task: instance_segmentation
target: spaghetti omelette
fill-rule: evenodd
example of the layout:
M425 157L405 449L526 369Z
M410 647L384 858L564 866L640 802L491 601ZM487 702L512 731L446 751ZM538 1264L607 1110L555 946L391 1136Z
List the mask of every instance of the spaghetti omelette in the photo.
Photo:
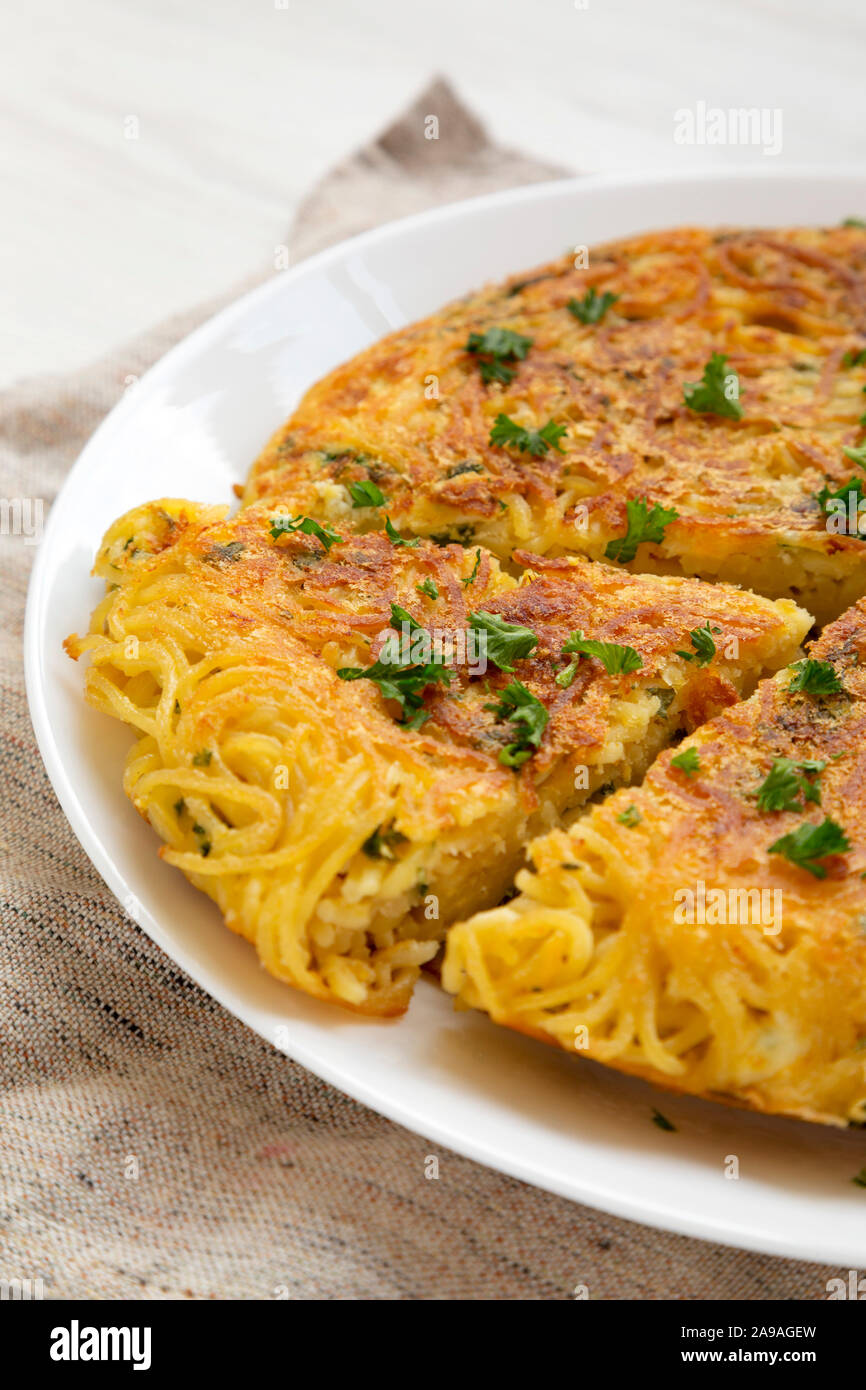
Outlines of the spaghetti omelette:
M648 233L567 257L476 293L374 344L314 385L258 458L246 487L246 502L268 497L333 523L377 526L376 493L386 498L394 524L404 533L484 545L509 564L514 549L607 558L644 572L686 574L738 583L772 597L788 596L827 622L866 592L866 518L837 503L866 497L866 454L863 450L866 368L866 229L846 226L833 229L678 229Z
M517 875L518 897L450 929L442 982L463 1004L484 1010L499 1023L669 1088L830 1124L866 1124L866 601L826 629L805 659L761 684L749 700L728 709L690 736L677 752L662 752L639 788L614 793L569 829L555 831L530 845L531 866Z
M639 778L661 748L752 690L760 676L793 660L812 619L794 604L685 578L641 576L585 560L513 554L514 576L487 551L403 539L393 530L344 535L325 522L269 504L248 507L230 520L223 509L168 499L137 508L114 523L105 536L95 568L108 584L87 636L66 641L73 658L87 652L86 695L91 704L130 725L137 735L123 773L125 792L163 840L162 856L217 902L230 928L252 941L269 972L311 994L372 1015L403 1012L420 967L435 954L449 922L502 900L528 839L561 824L600 789Z

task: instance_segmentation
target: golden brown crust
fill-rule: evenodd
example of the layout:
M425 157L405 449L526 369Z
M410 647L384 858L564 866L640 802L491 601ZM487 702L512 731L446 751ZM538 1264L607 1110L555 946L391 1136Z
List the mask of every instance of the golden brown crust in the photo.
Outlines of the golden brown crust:
M467 628L471 611L483 610L534 632L539 639L530 660L518 662L515 674L492 666L479 676L459 664L448 687L430 685L424 701L431 716L420 731L400 730L400 739L427 751L444 737L455 777L460 763L507 781L514 776L497 762L510 730L487 707L499 692L518 677L547 709L550 717L540 751L532 758L530 783L562 756L587 757L605 743L612 704L633 690L666 681L672 669L679 669L688 729L739 698L730 671L773 669L775 648L789 655L805 632L809 618L791 604L775 606L745 591L689 579L638 575L574 557L549 558L514 552L522 581L501 571L496 557L480 548L441 547L422 539L416 546L395 545L382 531L341 537L327 550L318 538L298 531L273 538L271 524L278 511L261 504L215 521L213 509L202 509L199 523L181 502L170 515L157 504L133 513L134 545L119 534L103 552L96 568L108 579L134 571L140 584L146 570L158 574L168 564L192 574L201 615L221 643L236 639L262 658L286 659L298 641L318 657L325 653L328 667L369 665L377 658L390 627L390 604L397 603L425 628L451 634ZM575 630L595 640L632 647L642 659L639 671L609 675L597 658L583 660L567 689L555 680L570 661L561 648ZM692 669L676 657L677 648L690 650L690 632L712 620L720 654L708 669ZM387 715L384 726L392 735L394 709L368 681L344 685L359 717ZM416 588L429 577L439 592L434 600ZM723 649L733 643L734 662L724 660Z
M505 561L520 544L545 552L577 551L599 558L609 540L625 533L627 500L642 498L679 512L658 544L643 546L634 566L726 578L775 594L821 591L829 617L866 588L866 548L857 536L829 533L815 495L826 481L839 488L856 470L841 450L860 441L866 366L843 367L842 359L866 335L866 233L860 228L716 231L686 228L632 238L594 250L587 270L575 270L570 257L486 289L376 343L313 387L255 464L245 498L280 497L296 510L338 511L347 505L346 484L372 478L387 496L393 522L411 534L459 533L490 546ZM698 380L712 352L724 353L740 378L744 416L740 421L695 412L684 405L683 383ZM470 333L493 327L509 328L533 340L525 359L508 361L513 381L484 383L476 355L465 350ZM541 458L489 443L491 427L500 411L530 429L552 420L566 427L561 454L552 448ZM620 296L601 322L584 326L566 307L591 287ZM370 511L354 510L353 524L376 524Z
M452 928L443 978L448 988L507 1025L666 1086L758 1109L832 1123L866 1121L866 599L831 626L809 650L812 659L832 662L844 690L824 695L790 689L795 673L784 671L698 729L679 749L661 753L638 787L616 792L587 813L567 834L556 832L529 847L534 873L520 875L521 897ZM820 798L774 811L760 804L757 792L778 759L818 762L813 778ZM849 847L819 857L818 874L774 848L782 838L828 819L841 829ZM692 749L698 766L690 773L674 760ZM589 1020L588 1044L575 1044L575 1029Z
M361 535L288 531L275 508L254 506L229 519L222 510L168 499L137 509L111 526L95 566L109 586L88 637L66 642L72 657L88 651L87 698L140 732L125 769L124 789L165 841L164 856L218 902L230 927L255 943L268 970L311 993L377 1015L403 1012L420 965L433 954L446 924L467 908L496 903L506 890L526 842L605 785L639 775L656 750L693 723L695 709L718 711L795 653L811 619L794 605L692 580L634 576L592 562L519 556L528 567L517 580L480 548L395 543L380 531ZM420 728L406 724L412 711L362 673L384 658L384 643L400 636L404 619L393 603L432 638L455 644L450 680L428 682L419 699ZM474 612L531 630L537 644L507 671L470 648L467 627ZM580 660L570 687L556 680L569 664L562 647L576 628L587 638L633 646L643 665L619 674L591 654ZM518 730L500 704L516 680L545 718L522 764L511 765ZM701 670L675 653L709 620L721 643L711 666ZM436 913L428 916L427 890L436 898Z

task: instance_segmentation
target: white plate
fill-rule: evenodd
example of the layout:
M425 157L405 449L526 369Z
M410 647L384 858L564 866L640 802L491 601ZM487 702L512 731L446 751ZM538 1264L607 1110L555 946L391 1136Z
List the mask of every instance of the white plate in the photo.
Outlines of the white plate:
M836 223L847 215L866 214L866 178L860 173L782 173L771 178L762 171L686 178L584 179L524 188L417 216L358 237L274 278L203 326L132 387L85 448L50 513L29 594L25 646L30 706L39 744L58 797L85 850L119 900L136 898L140 924L201 986L269 1041L342 1090L430 1139L544 1188L639 1221L744 1247L858 1268L866 1264L866 1194L849 1180L866 1161L866 1137L752 1115L666 1094L496 1028L480 1016L453 1013L450 1000L423 981L406 1020L385 1024L357 1019L282 987L263 972L252 949L224 928L214 905L156 858L156 840L120 791L121 763L130 738L120 726L88 709L81 698L82 673L60 650L63 636L84 629L100 588L88 573L104 528L123 510L162 494L206 501L226 500L262 445L311 382L378 336L493 278L534 265L577 244L679 223ZM660 1131L650 1117L655 1103L676 1123L677 1133ZM739 1180L724 1177L729 1154L739 1159Z

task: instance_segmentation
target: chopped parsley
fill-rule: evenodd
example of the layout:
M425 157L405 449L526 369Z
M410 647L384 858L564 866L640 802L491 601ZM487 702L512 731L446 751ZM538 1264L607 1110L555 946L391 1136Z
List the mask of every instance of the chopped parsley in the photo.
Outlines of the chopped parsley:
M820 788L808 779L822 772L826 766L826 761L815 760L795 761L783 757L775 759L765 779L751 794L756 796L758 809L763 812L804 810L807 802L820 805L821 797Z
M532 343L532 339L508 329L493 327L481 334L473 332L469 336L465 351L477 355L482 381L488 385L493 380L508 384L516 374L516 368L505 365L507 361L524 360Z
M851 228L866 228L866 220L856 217L846 217L841 224L842 227Z
M554 678L562 688L568 688L572 682L581 657L594 657L600 661L608 674L625 674L641 669L643 665L642 659L634 647L612 643L608 643L592 639L584 639L582 632L578 630L571 634L562 647L563 655L576 654L576 659Z
M820 696L843 691L844 687L839 676L829 661L806 658L791 664L788 669L797 672L787 687L789 692L801 691Z
M710 663L717 650L713 634L719 635L721 628L711 626L709 620L704 626L692 630L689 635L694 651L677 650L675 654L690 662L695 661L698 666L704 666Z
M452 478L470 473L483 474L485 471L484 467L479 463L466 460L449 468L446 473L446 477Z
M566 306L570 313L582 323L586 325L595 324L601 321L607 312L621 296L605 291L599 296L594 286L579 300L571 297Z
M481 610L469 614L469 626L481 635L485 657L505 673L514 672L513 661L529 656L538 643L537 634L530 629L517 624L511 624L496 614Z
M844 354L841 360L841 366L844 368L849 368L860 365L866 364L866 348L858 350L852 349Z
M817 825L809 823L803 824L794 831L780 838L768 847L768 854L779 854L819 879L826 878L827 870L819 861L827 856L844 853L851 849L851 844L842 828L831 818L825 817L824 821Z
M212 750L204 749L196 752L193 756L192 761L194 766L207 766L211 763L212 757Z
M499 756L499 762L505 766L518 768L530 758L539 746L549 719L548 709L519 681L515 680L501 691L499 702L485 705L485 709L492 711L497 719L506 719L511 723L514 739L503 748Z
M550 278L550 274L542 274L517 282L510 287L506 293L508 297L513 297L527 288L538 283L542 282L546 279Z
M642 817L640 813L634 805L630 803L616 818L618 822L630 828L634 827L642 821Z
M317 538L328 552L332 545L343 540L342 536L311 518L306 516L278 516L271 519L270 526L270 533L274 540L285 534L300 532Z
M647 692L658 699L660 707L654 717L657 721L666 719L668 710L674 699L676 693L673 689L662 687L650 687Z
M380 488L370 479L349 483L348 488L354 509L368 507L382 507L388 502Z
M564 689L569 688L573 682L575 676L581 659L577 657L555 676L555 683Z
M406 836L393 829L393 820L386 826L380 824L362 844L361 849L366 856L376 859L394 859L393 846L406 841Z
M385 532L392 543L396 546L403 546L411 548L416 547L420 544L420 538L410 539L404 539L396 530L387 515L385 521Z
M863 481L858 477L852 476L847 483L842 484L839 488L834 490L826 483L814 496L824 514L831 514L837 510L830 505L834 502L841 502L844 506L846 517L851 506L851 499L853 498L855 512L858 508L860 501L866 497L863 486Z
M851 1180L852 1183L862 1188L866 1188L866 1168L862 1168ZM857 224L866 226L866 224Z
M194 823L192 827L193 833L202 840L198 849L205 858L209 855L211 848L211 842L207 837L207 830L198 823Z
M462 585L467 588L474 583L476 577L480 566L481 556L481 551L480 548L476 550L475 562L473 568L469 576L460 580Z
M426 595L433 600L438 599L439 595L438 587L432 577L427 577L420 583L415 586L417 591Z
M542 457L552 448L560 453L564 453L558 442L567 432L566 426L557 425L551 418L541 430L529 430L519 425L508 416L501 413L497 416L489 437L489 445L496 447L509 446L535 457Z
M419 632L425 632L426 630L407 610L396 603L392 602L390 605L390 617L391 623L394 628L402 624L407 624L411 633Z
M690 777L698 771L700 766L700 759L696 748L692 747L671 758L671 765L682 771Z
M399 704L402 716L397 722L404 727L417 731L429 717L429 712L423 708L422 692L428 685L440 682L449 685L455 673L441 661L433 661L423 664L415 663L401 664L379 659L367 668L350 667L338 669L336 673L340 679L348 681L367 679L376 684L383 698ZM391 604L391 619L393 624L408 621L413 632L421 627L408 613L397 605Z
M668 509L656 504L649 508L648 501L644 498L626 501L627 519L627 528L625 536L609 541L605 550L605 557L626 564L635 558L638 545L645 542L662 542L666 525L678 517L678 512L674 508Z
M465 548L470 545L475 535L475 525L466 523L462 523L453 526L441 532L431 533L428 539L441 548L453 543L459 544Z
M654 1108L652 1112L652 1119L654 1124L660 1129L667 1132L676 1132L676 1126L665 1116L661 1112Z
M222 545L213 545L202 557L205 563L215 564L223 562L233 563L237 561L245 548L244 542L235 541Z
M736 420L743 418L743 409L739 402L739 380L736 372L726 370L727 356L714 351L705 367L700 381L683 383L684 404L697 413L711 413Z

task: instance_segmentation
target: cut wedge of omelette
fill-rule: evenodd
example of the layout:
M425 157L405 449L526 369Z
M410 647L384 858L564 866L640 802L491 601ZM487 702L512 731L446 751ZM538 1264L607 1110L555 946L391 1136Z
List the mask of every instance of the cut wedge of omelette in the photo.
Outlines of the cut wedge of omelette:
M617 791L567 831L555 831L530 846L531 869L517 875L518 897L453 927L449 936L442 983L465 1004L485 1010L495 1021L667 1087L830 1124L866 1124L866 600L826 629L805 660L762 684L750 699L723 712L679 746L660 755L639 788Z
M381 497L400 532L484 545L508 565L515 549L609 559L642 572L686 574L738 583L767 595L792 597L825 623L866 592L866 518L856 508L866 493L866 454L863 450L866 368L866 229L847 226L834 229L733 230L679 229L642 235L567 257L474 294L376 343L313 387L255 464L244 496L247 502L267 497L340 526L379 528Z
M633 575L605 564L513 554L513 576L486 550L401 538L393 529L356 536L271 505L251 506L230 520L223 509L169 499L133 510L108 529L95 566L108 585L87 637L67 639L71 656L88 652L87 699L137 732L124 773L124 790L164 842L161 855L218 903L230 928L252 941L269 972L309 993L370 1014L403 1012L420 967L434 955L448 922L502 900L530 838L559 824L601 789L639 778L661 748L751 691L761 676L793 660L812 619L796 605L690 579Z

